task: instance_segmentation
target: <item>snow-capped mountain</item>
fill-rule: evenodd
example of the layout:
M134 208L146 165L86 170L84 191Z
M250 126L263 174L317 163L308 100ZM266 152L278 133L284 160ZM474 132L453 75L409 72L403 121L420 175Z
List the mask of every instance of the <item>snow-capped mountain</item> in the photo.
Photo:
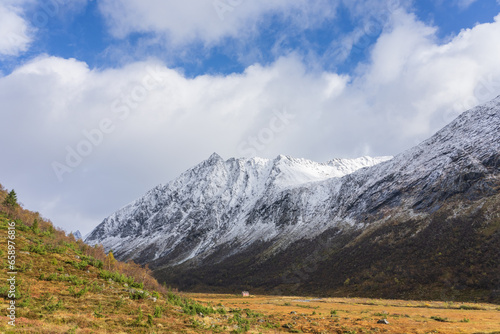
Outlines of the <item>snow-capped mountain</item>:
M225 161L218 154L213 154L209 159L184 173L177 179L165 185L158 186L139 199L107 218L86 240L90 243L102 243L106 249L112 249L117 257L147 262L168 256L172 264L178 264L195 257L206 257L216 248L226 243L239 243L241 247L250 246L254 241L270 240L278 235L294 233L289 242L306 235L312 237L326 227L307 224L308 215L315 216L320 209L323 201L328 196L327 189L308 198L304 198L307 212L294 218L301 221L303 226L299 228L295 224L266 221L257 218L262 207L281 200L284 195L302 189L320 189L317 184L326 180L338 179L365 167L369 167L391 159L391 157L347 159L338 159L323 163L281 156L273 160L257 158L249 159L232 159Z
M78 229L77 231L73 233L74 236L76 240L83 240L81 233Z
M490 102L466 112L431 138L393 158L388 157L339 160L321 163L281 156L273 160L258 159L232 159L225 161L216 154L168 184L158 186L139 199L107 218L85 240L90 244L101 243L120 259L148 263L154 268L159 279L183 288L227 290L236 286L280 293L346 294L352 292L366 296L427 297L434 291L430 287L437 282L456 295L466 290L491 291L490 301L500 299L500 266L498 262L500 243L500 96ZM469 276L482 276L481 280ZM381 275L379 267L385 268Z

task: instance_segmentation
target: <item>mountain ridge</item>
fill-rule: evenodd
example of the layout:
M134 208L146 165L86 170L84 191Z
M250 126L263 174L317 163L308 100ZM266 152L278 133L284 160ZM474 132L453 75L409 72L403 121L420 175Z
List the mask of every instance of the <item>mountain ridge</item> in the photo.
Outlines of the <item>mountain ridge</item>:
M193 199L193 203L188 203L189 206L206 206L210 212L212 203L223 197L226 204L237 212L229 212L233 217L238 216L240 223L256 203L264 196L272 196L276 193L332 178L337 178L354 171L390 159L391 157L374 158L364 157L357 159L333 160L326 163L318 163L304 159L296 159L284 156L279 156L273 160L260 158L244 159L231 159L224 161L218 154L212 154L210 158L185 172L178 178L164 185L160 185L151 190L144 196L118 211L116 215L112 215L102 226L102 233L110 234L119 227L119 222L134 212L138 213L136 220L128 222L127 229L142 233L143 223L153 225L155 216L164 208L164 203L173 203L176 215L185 215L189 209L177 203L175 197L180 195L185 203L186 198ZM122 241L110 239L103 242L106 248L113 249L118 257L122 256L120 250L117 246ZM130 233L122 233L122 237L129 237ZM92 242L93 233L86 240Z
M459 265L451 256L441 259L449 276L457 275L455 284L442 277L446 284L439 289L464 297L465 291L481 291L481 298L498 298L500 288L498 259L499 232L500 146L500 97L466 112L429 139L391 159L384 157L366 169L358 165L344 174L331 177L340 168L311 162L306 171L296 172L305 165L302 160L279 156L269 166L269 160L254 158L246 161L260 168L250 169L253 173L240 173L247 165L236 159L224 160L216 154L169 184L183 191L184 197L174 191L166 196L160 185L146 195L149 205L137 201L106 219L86 240L92 243L102 242L106 248L127 243L126 247L113 248L121 259L131 258L156 268L156 278L186 289L224 289L234 285L278 292L289 291L293 285L292 292L340 294L355 290L359 295L378 296L383 292L399 296L404 293L416 294L417 288L433 284L429 277L440 277L431 266L435 248L447 254L449 249L455 249L469 261L478 262L478 268L469 270L490 278L490 282L478 285L459 272ZM357 282L356 289L342 283L353 281L357 275L380 275L365 259L380 262L373 253L390 262L395 279L410 282L408 288L385 282L394 289L389 292L369 280ZM422 273L401 269L402 253L411 258L412 252L419 254L414 261L423 265ZM317 268L294 284L286 283L288 273L295 273L309 264ZM472 255L462 248L455 234L467 232L471 235L462 235L478 253ZM326 277L333 274L342 277L327 281ZM482 233L484 229L493 229L489 236ZM489 254L486 262L477 254ZM438 236L428 234L432 229ZM155 237L147 241L146 235ZM323 281L324 288L317 287Z

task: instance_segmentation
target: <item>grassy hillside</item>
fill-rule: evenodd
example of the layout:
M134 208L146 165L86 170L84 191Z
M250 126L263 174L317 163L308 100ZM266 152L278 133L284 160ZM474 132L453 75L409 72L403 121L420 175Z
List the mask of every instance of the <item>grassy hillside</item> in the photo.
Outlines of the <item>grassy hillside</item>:
M2 268L0 272L0 293L3 305L8 306L12 299L16 301L15 327L8 324L9 319L3 316L0 325L0 333L172 333L241 332L248 330L254 321L236 311L221 307L215 308L200 304L179 294L168 291L152 278L149 270L132 263L123 263L115 260L111 254L106 255L101 247L91 247L58 229L38 214L24 209L20 205L12 206L5 204L7 193L0 184L0 256ZM14 275L7 274L15 269L15 298L11 298L7 279ZM211 324L203 324L200 319L211 314ZM15 264L12 269L8 257L15 252ZM9 255L9 240L14 242L11 247Z

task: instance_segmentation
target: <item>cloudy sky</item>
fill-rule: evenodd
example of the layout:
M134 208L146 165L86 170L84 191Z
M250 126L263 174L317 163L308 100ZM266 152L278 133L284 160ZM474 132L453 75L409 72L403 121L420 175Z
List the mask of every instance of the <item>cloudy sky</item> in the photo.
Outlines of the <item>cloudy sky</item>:
M427 138L465 110L500 94L500 0L407 1L403 0L188 0L0 0L0 120L1 146L0 182L9 189L14 188L26 207L40 212L61 228L87 233L107 216L160 183L165 183L216 152L225 158L259 156L269 158L282 154L322 161L338 157L395 155Z

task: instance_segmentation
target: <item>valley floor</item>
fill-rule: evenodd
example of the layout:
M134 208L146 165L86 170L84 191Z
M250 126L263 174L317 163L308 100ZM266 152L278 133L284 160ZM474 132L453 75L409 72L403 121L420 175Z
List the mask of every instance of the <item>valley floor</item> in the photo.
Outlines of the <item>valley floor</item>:
M240 309L251 318L255 318L252 323L259 326L251 326L249 333L394 333L500 333L500 309L499 305L464 303L407 301L398 300L329 298L322 299L295 297L254 296L246 297L231 295L187 294L188 297L204 304L208 303L214 306L222 306L228 309ZM218 323L220 319L198 316L197 320L199 324L199 329L209 328ZM378 320L386 319L389 324L379 324ZM227 328L228 332L233 328Z

